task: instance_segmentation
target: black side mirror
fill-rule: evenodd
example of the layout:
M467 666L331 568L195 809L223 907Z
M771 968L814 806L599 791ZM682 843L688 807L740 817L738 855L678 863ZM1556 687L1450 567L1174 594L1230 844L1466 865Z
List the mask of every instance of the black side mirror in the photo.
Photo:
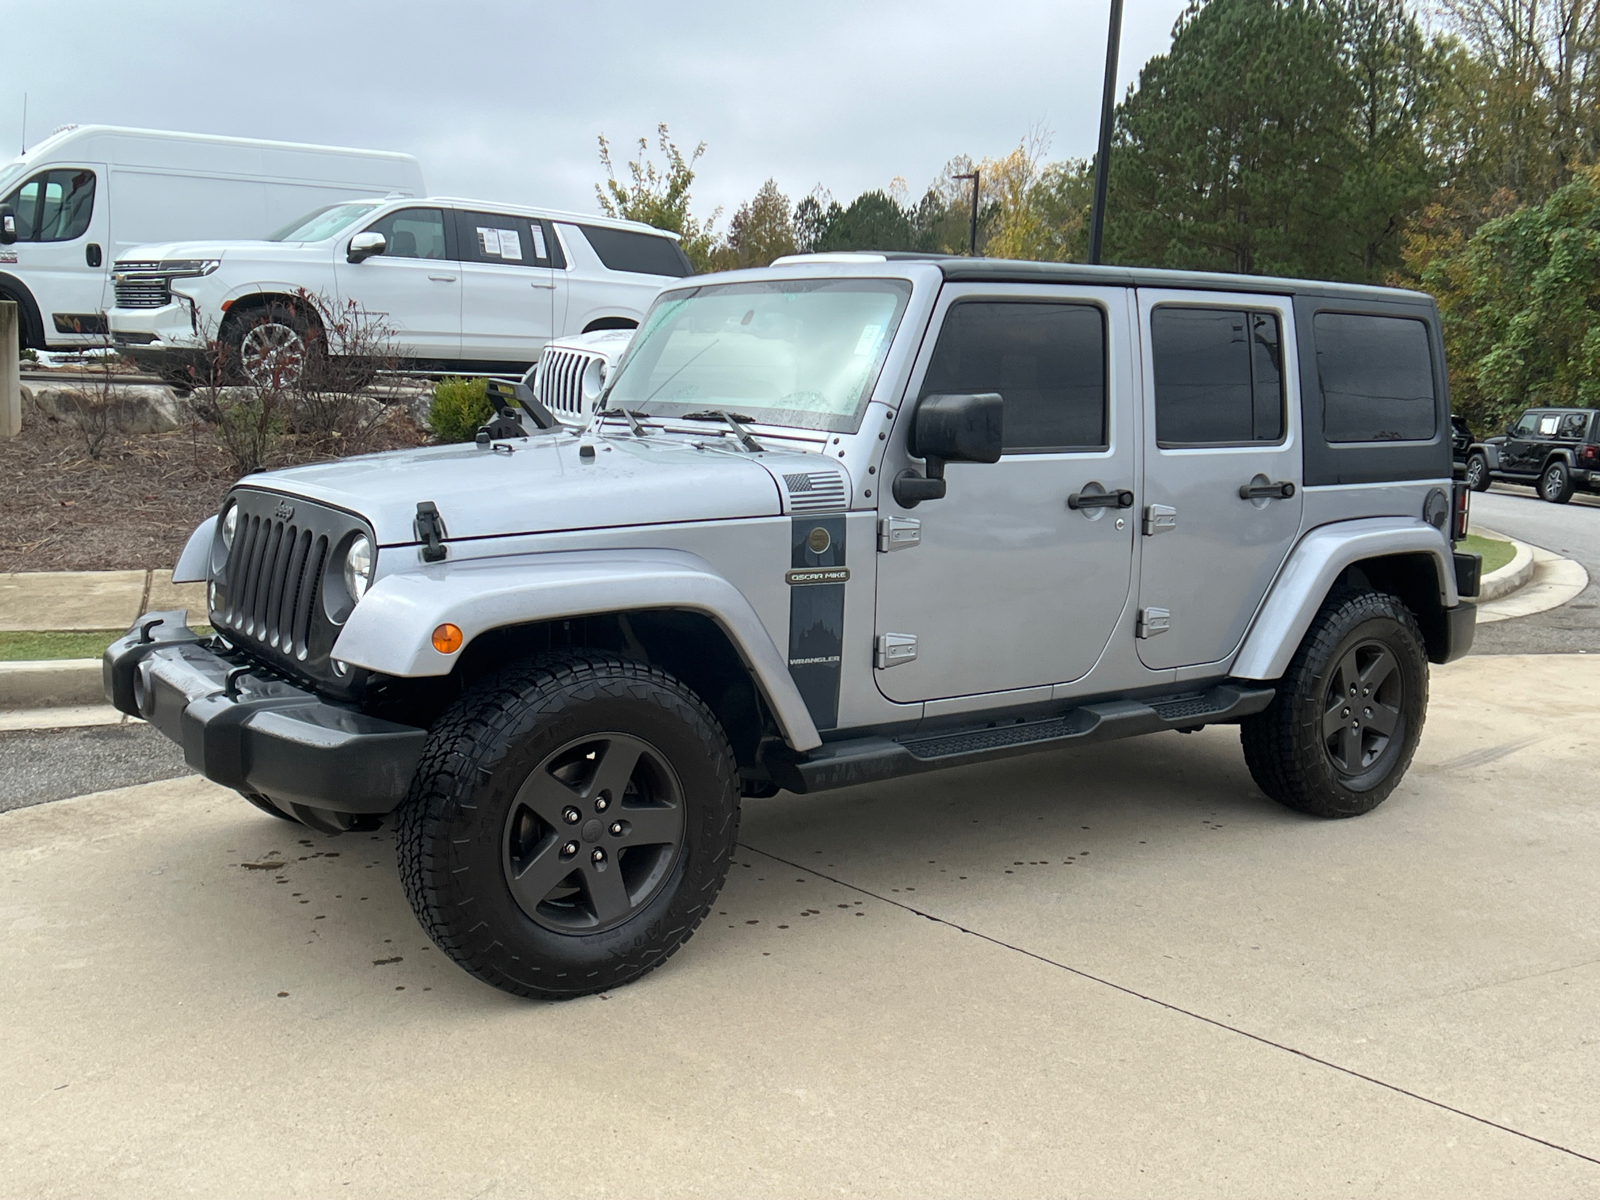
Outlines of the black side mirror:
M17 223L14 211L10 205L0 205L0 244L10 245L15 243L17 239Z
M904 507L913 507L922 500L943 498L946 494L945 463L953 461L992 463L999 461L1003 450L1003 397L997 393L973 394L933 394L922 399L913 415L908 444L911 453L926 460L926 477L907 469L894 481L893 496Z

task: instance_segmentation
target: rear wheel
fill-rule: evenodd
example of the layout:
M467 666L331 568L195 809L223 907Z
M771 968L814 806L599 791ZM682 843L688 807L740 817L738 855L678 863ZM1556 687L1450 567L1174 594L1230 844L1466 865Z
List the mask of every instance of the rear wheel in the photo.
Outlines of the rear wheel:
M1241 741L1252 777L1269 797L1299 811L1322 817L1347 817L1369 812L1387 798L1402 777L1415 752L1426 713L1428 676L1425 642L1414 615L1396 597L1370 590L1332 596L1313 622L1282 680L1271 706L1241 723Z
M1575 486L1570 468L1562 461L1556 460L1547 465L1539 481L1539 492L1541 497L1548 502L1565 505L1573 497Z
M722 886L737 834L740 801L735 763L725 733L702 701L675 678L638 662L603 654L554 656L531 667L512 669L463 698L434 728L406 802L396 814L400 868L407 894L428 935L469 973L512 994L552 1000L580 996L629 982L664 962L694 931Z
M1479 492L1487 490L1491 482L1489 469L1486 457L1482 453L1470 455L1467 461L1465 469L1465 481L1470 491Z

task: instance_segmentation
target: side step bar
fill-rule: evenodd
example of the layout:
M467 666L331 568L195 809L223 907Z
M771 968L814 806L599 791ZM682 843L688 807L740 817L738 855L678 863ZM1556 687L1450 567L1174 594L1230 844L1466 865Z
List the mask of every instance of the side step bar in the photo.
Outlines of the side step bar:
M896 737L866 737L827 743L799 758L779 746L763 760L777 786L798 793L810 793L1076 745L1174 729L1191 729L1207 724L1230 722L1265 709L1275 695L1274 688L1224 684L1203 691L1141 701L1112 701L1088 704L1049 718L900 735Z

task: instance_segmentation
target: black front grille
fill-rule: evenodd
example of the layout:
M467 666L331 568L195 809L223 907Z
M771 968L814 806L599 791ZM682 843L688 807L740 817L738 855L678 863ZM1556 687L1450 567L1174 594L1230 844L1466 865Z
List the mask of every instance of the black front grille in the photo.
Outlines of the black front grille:
M340 564L350 541L367 527L351 514L297 498L242 487L232 494L240 512L232 547L215 579L217 586L211 614L213 623L240 647L282 670L314 681L336 684L342 679L332 668L329 653L353 605L344 589Z
M125 277L120 275L115 278L114 288L117 307L125 309L160 308L171 302L170 279L164 276Z

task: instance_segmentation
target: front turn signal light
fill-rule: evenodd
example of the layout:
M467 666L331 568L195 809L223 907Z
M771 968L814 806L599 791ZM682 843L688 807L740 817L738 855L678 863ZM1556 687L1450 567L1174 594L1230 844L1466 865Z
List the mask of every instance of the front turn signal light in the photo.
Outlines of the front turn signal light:
M464 637L461 629L453 623L443 623L433 631L431 640L434 648L442 654L451 654L458 650L463 643Z

